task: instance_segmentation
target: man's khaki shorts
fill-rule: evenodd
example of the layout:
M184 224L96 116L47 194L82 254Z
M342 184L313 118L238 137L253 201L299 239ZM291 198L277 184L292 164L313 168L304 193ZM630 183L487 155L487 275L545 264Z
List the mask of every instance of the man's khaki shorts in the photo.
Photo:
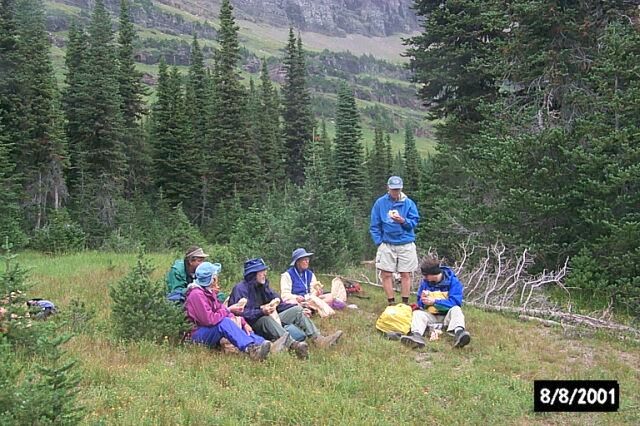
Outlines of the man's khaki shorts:
M392 272L415 272L418 268L418 261L415 243L411 243L400 245L392 245L387 243L383 243L378 246L376 258L376 268L383 271Z

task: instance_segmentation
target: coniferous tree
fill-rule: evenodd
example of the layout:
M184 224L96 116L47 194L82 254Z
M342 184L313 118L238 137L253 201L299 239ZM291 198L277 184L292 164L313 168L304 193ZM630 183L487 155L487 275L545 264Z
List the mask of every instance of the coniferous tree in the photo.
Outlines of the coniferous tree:
M129 0L120 0L120 12L118 38L118 70L119 90L123 123L123 131L122 135L127 163L127 170L125 176L125 193L129 199L135 195L143 193L150 183L150 164L151 160L147 142L143 135L141 120L146 111L146 107L143 98L146 92L142 83L142 73L135 68L133 50L136 34L131 16Z
M153 169L154 182L171 206L174 207L182 203L183 207L197 200L198 192L193 180L198 175L192 173L192 160L194 153L191 134L185 110L184 98L180 76L178 71L175 67L170 72L163 58L160 63L157 91L157 100L152 108L151 125Z
M304 154L305 146L313 138L314 119L311 111L310 98L307 87L305 58L300 37L296 40L293 29L290 27L288 43L285 50L284 66L286 71L286 75L283 90L283 140L286 152L287 164L287 173L291 181L298 185L302 185L304 181Z
M218 35L219 50L215 53L215 70L214 75L216 95L213 123L213 133L215 153L216 181L213 187L217 198L230 196L230 190L237 191L245 200L252 201L258 193L256 186L259 179L264 179L264 175L259 177L258 160L250 145L245 110L247 102L247 95L240 82L240 76L238 66L240 59L240 55L238 39L238 27L233 16L233 8L228 0L223 0L220 11L220 28Z
M391 141L391 136L387 133L385 137L385 162L386 172L387 178L393 174L393 157ZM387 181L385 179L385 187Z
M17 90L18 85L16 80L17 60L16 34L13 4L12 0L2 0L0 10L0 187L4 189L0 193L0 237L9 239L17 245L21 245L25 242L26 237L21 228L21 219L19 201L20 188L18 180L19 176L15 160L14 147L18 139L16 123L18 115L15 106L18 101Z
M351 89L345 84L343 84L338 94L336 114L335 155L336 173L337 181L340 186L346 193L348 198L352 200L357 199L361 199L365 184L364 180L363 157L363 148L361 140L361 129L359 121L359 116L356 105L354 96Z
M115 224L118 205L122 198L126 169L125 148L123 142L123 125L117 63L117 53L110 18L102 1L98 0L93 11L87 39L87 49L84 53L73 50L67 54L70 63L79 55L81 60L79 64L74 63L69 70L69 76L76 80L70 83L71 95L77 100L69 109L72 117L68 117L72 132L67 135L73 152L72 158L78 177L73 182L71 193L74 204L74 213L85 231L90 231L90 244L97 244ZM68 107L73 98L67 98L65 102Z
M65 79L66 85L62 99L66 122L65 132L68 140L69 163L68 184L74 193L72 198L86 200L84 179L86 167L82 159L82 142L88 138L87 117L87 111L84 107L90 100L87 87L90 83L88 75L86 53L88 49L87 33L74 19L69 27L68 40L65 56L66 74Z
M16 4L16 28L19 36L17 46L18 59L17 78L19 82L20 103L18 104L20 121L19 126L21 136L16 148L18 169L22 171L22 185L25 197L22 202L26 209L30 224L37 229L45 224L48 207L58 210L67 194L67 189L63 173L66 163L66 143L63 132L63 120L58 104L59 100L52 66L49 57L49 43L45 28L43 4L38 0L19 0Z
M204 57L196 35L194 33L191 49L191 63L189 69L186 87L185 103L188 107L186 112L193 137L193 150L200 160L191 165L192 172L199 180L198 203L193 202L183 205L189 217L199 218L201 225L206 218L211 207L211 187L214 176L214 170L211 166L214 162L214 153L211 126L212 84L204 63Z
M324 173L326 181L328 182L330 190L338 187L335 184L336 175L335 174L334 155L331 140L327 131L325 120L323 118L321 122L320 135L321 163L322 169Z
M257 95L259 107L252 119L256 126L256 138L260 142L258 151L263 168L267 171L269 179L269 187L281 184L285 176L284 169L284 155L281 136L280 119L279 109L277 95L269 76L266 60L263 59L260 80L260 84Z
M421 161L420 156L417 150L413 129L409 123L406 123L405 128L405 139L404 162L404 174L403 176L405 187L414 192L419 192L420 174L420 165Z
M374 143L371 151L369 180L370 184L370 189L373 196L385 191L387 180L389 176L387 161L387 157L386 146L384 142L384 135L381 127L376 127L374 130Z

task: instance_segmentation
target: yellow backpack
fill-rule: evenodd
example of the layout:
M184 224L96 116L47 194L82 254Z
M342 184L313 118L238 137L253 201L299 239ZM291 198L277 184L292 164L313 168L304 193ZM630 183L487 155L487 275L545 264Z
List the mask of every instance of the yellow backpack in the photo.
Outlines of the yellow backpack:
M400 304L388 306L376 321L376 328L384 333L391 332L399 332L406 335L410 330L411 326L412 312L412 308L405 304L400 303Z

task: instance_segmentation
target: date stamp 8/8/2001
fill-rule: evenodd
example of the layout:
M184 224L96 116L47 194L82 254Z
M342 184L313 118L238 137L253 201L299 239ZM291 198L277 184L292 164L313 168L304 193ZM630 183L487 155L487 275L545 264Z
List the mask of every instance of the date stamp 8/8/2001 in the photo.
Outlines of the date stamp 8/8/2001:
M620 391L618 382L610 380L534 380L534 412L614 412L618 410L619 406Z

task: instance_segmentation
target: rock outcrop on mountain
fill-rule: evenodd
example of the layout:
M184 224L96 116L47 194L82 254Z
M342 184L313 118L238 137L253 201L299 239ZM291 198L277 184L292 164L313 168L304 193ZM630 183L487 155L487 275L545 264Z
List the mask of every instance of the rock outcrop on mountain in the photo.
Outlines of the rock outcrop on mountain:
M373 36L386 36L398 33L408 33L419 29L418 21L411 7L413 0L236 0L232 3L242 18L263 22L278 26L287 26L291 25L300 30L318 32L338 36L343 36L347 34L359 34Z
M341 37L351 34L383 37L398 33L409 33L419 29L418 21L412 9L413 0L231 0L237 18L279 27L292 26L298 30L316 32ZM132 0L132 11L134 22L143 27L156 29L169 34L189 34L196 32L202 37L212 39L215 35L215 30L211 26L197 22L198 19L216 23L220 0ZM50 0L54 3L59 3L80 8L83 12L88 11L93 7L94 0ZM182 11L194 17L196 21L168 12L162 8L163 4ZM106 7L117 15L120 0L105 0ZM49 26L58 29L64 29L65 21L54 22L50 19Z

